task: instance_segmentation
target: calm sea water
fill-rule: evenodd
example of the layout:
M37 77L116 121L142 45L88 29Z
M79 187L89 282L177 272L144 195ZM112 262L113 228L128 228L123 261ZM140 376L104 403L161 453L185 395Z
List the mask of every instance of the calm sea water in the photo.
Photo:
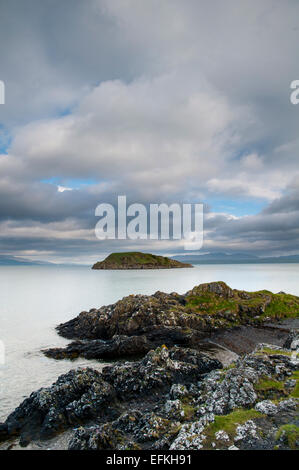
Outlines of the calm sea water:
M197 266L192 269L133 271L93 271L87 267L66 268L46 267L0 267L0 339L6 346L5 364L0 364L0 421L4 419L21 401L33 391L43 386L48 386L61 374L73 368L87 364L101 368L101 364L88 360L66 361L56 361L45 357L39 352L43 348L66 345L68 341L58 336L54 329L55 325L73 318L81 311L111 303L131 293L151 294L158 290L183 293L199 283L223 280L233 288L252 290L266 289L276 292L282 290L299 296L299 285L298 280L299 264L264 264L260 265L209 265Z

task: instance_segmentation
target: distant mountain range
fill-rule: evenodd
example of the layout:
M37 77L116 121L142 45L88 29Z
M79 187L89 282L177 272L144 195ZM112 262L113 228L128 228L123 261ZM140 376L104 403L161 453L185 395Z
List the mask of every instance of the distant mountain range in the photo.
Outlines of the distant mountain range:
M53 263L40 261L30 261L23 258L16 257L7 255L0 255L0 266L26 266L43 265L47 266L49 265L53 265Z
M229 254L225 253L210 253L212 254L196 255L180 255L172 256L172 258L182 262L185 262L193 264L255 264L288 263L299 263L299 255L295 255L274 257L259 257L254 255L242 253Z

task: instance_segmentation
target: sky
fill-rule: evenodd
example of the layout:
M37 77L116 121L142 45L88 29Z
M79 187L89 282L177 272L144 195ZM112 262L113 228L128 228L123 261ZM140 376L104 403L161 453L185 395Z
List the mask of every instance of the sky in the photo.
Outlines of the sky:
M0 106L0 254L61 263L91 263L112 251L134 250L170 254L183 253L183 243L176 240L98 240L95 235L95 207L102 202L116 203L118 195L126 195L129 203L204 203L204 244L201 252L251 253L260 256L275 256L299 253L299 136L299 107L290 102L290 83L298 78L299 2L295 0L184 0L84 0L3 0L0 4L0 78L5 84L5 104Z

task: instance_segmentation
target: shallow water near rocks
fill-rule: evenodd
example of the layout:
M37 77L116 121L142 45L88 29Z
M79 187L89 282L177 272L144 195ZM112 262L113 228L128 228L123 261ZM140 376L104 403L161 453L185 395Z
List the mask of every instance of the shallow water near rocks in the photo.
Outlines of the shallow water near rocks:
M55 331L55 326L76 316L80 311L112 303L126 295L134 293L151 294L158 290L183 293L200 283L223 280L233 288L252 291L266 289L277 292L282 290L299 296L299 264L233 265L208 265L196 266L192 269L155 270L143 271L93 271L88 267L47 267L41 266L27 267L0 267L0 293L1 299L0 322L0 339L5 345L5 363L0 365L0 421L4 420L9 413L27 396L33 391L41 387L51 385L59 375L79 366L89 366L101 369L105 363L85 360L69 361L56 361L45 357L39 350L46 348L66 345L68 341L58 336Z

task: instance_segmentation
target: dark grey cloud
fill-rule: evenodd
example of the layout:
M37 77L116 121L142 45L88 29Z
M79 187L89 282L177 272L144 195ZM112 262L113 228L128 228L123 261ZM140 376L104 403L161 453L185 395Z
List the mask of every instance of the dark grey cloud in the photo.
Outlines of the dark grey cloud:
M268 207L263 210L263 214L267 215L270 214L292 213L299 212L299 185L294 182L293 187L289 192L282 197L274 200Z
M12 0L0 4L0 42L1 78L6 83L6 108L0 108L0 122L11 125L27 122L31 119L50 116L75 104L89 88L102 81L121 78L129 81L137 74L142 73L141 55L138 51L138 43L125 40L120 27L107 10L104 1L87 0L83 2L79 0L66 1L48 0L41 2L37 0Z
M205 226L209 233L212 247L225 248L225 246L231 251L237 252L244 248L246 251L263 255L281 255L298 253L299 241L299 188L296 189L292 188L286 194L272 202L269 206L256 215L237 218L233 218L223 215L222 217L212 215L211 219L206 221Z

